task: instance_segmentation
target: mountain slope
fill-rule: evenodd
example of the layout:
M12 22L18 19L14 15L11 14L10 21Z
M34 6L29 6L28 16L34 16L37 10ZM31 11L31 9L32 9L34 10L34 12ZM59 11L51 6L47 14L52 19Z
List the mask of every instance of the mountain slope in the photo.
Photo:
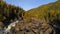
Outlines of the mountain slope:
M25 13L25 17L27 22L28 21L28 22L31 21L32 18L35 20L36 19L37 20L38 19L42 20L42 21L40 21L40 24L42 22L41 26L44 27L45 25L42 24L50 24L48 25L49 28L49 25L50 25L50 27L52 27L54 32L55 31L55 34L59 34L60 33L60 1L56 1L57 2L49 3L50 4L42 5L43 6L37 7L37 8L34 8L30 10ZM42 21L43 21L43 22ZM38 22L37 23L38 23ZM47 27L47 26L46 26ZM44 29L45 29L45 28ZM49 31L49 30L48 30ZM46 32L46 31L45 32ZM52 31L51 31L52 32ZM47 34L47 33L46 33Z
M25 17L33 17L42 19L47 18L45 19L49 18L47 19L52 18L50 19L54 18L53 19L58 17L60 20L59 16L60 17L59 13L60 15L60 4L59 6L60 2L56 1L58 2L54 2L49 4L43 5L37 8L32 9L26 12Z

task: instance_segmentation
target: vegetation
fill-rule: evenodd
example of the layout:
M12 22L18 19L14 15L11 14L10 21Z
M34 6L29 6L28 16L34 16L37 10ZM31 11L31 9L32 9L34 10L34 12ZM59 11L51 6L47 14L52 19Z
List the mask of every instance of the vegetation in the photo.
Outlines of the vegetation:
M0 21L4 23L4 25L7 20L9 24L10 19L11 20L14 20L15 18L19 19L17 18L22 18L23 15L22 15L24 12L25 11L21 8L17 7L13 5L8 4L5 2L1 0L0 3ZM7 24L6 23L6 25L7 25Z
M46 21L42 23L41 26L45 26L46 25L43 25L44 23L47 24L45 23L49 24L51 28L52 26L54 30L52 31L55 31L55 34L59 34L60 28L60 1L55 1L57 2L54 2L44 5L41 6L30 10L25 13L26 22L27 20L29 22L31 18L37 19L41 19L40 22L41 24L41 20L45 21L44 20ZM37 21L37 23L38 23L38 22ZM46 27L47 27L48 26L46 26ZM45 29L45 28L44 27L44 29Z
M60 20L60 4L59 6L60 2L57 1L57 2L52 3L40 6L40 7L32 9L26 12L25 17L25 18L30 19L31 17L40 19L44 19L51 22L51 21L58 20L56 19Z
M21 30L21 31L23 31L24 33L25 29L27 30L28 28L30 30L36 34L37 31L39 31L39 33L42 32L44 30L45 33L46 34L46 32L48 32L48 34L50 34L51 33L52 34L52 31L55 31L56 32L56 34L60 33L60 0L56 1L56 2L49 3L49 4L43 5L36 8L34 8L28 11L27 11L26 12L21 7L20 8L13 5L8 4L6 2L3 1L0 1L0 29L4 27L4 25L7 26L7 24L9 25L10 24L10 20L14 20L15 18L19 19L19 18L23 18L21 19L22 21L19 22L16 26L15 29L20 31ZM35 31L35 28L37 31ZM41 29L39 29L40 27ZM38 25L36 26L36 25ZM23 19L23 20L22 20ZM13 29L13 28L12 28ZM47 28L48 28L48 29ZM20 29L20 30L19 30ZM22 30L21 29L22 29ZM57 32L58 31L58 32Z

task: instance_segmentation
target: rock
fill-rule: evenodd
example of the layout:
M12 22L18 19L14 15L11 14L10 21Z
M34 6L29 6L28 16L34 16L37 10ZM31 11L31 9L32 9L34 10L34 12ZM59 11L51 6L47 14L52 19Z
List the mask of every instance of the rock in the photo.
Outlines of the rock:
M4 23L0 22L0 30L2 30L4 25L2 24Z
M25 30L25 34L35 34L30 30Z
M0 32L0 34L5 34L2 32Z

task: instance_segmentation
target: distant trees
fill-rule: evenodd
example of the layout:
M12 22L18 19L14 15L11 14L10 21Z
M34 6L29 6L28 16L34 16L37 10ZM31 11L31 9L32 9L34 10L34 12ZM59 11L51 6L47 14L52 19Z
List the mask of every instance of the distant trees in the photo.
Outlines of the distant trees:
M59 1L60 1L60 0L57 0Z
M56 3L52 3L45 5L41 6L37 8L32 9L25 13L25 17L29 17L25 20L28 20L32 17L41 19L45 19L45 20L49 21L49 23L58 23L53 21L58 21L56 20L60 21L60 4L59 6L60 2L54 2ZM54 25L58 26L56 24Z

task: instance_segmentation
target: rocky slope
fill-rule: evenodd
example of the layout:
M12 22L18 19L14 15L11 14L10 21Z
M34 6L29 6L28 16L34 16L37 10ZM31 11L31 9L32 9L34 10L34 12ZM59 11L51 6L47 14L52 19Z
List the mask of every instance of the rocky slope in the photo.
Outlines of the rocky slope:
M26 12L25 16L27 23L29 23L31 18L32 18L37 21L37 19L40 21L40 28L43 28L41 30L41 34L60 34L60 1L58 1L44 5L41 6L30 10ZM35 22L37 23L39 22ZM42 20L42 21L41 22L41 20Z

